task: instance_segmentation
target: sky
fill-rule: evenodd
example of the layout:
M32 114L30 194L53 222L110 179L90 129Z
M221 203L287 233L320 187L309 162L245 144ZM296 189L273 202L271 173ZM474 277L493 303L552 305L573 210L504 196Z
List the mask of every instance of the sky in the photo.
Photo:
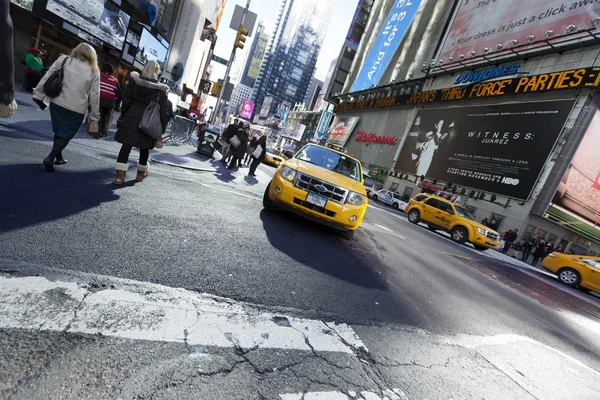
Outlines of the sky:
M338 56L354 14L358 0L322 0L335 2L334 12L317 62L315 77L321 81L325 80L331 61ZM229 59L235 38L236 32L228 27L236 4L245 7L247 0L228 0L217 33L218 38L214 54L225 59ZM251 0L249 10L258 15L257 22L263 19L269 20L274 26L281 0ZM236 59L245 57L256 35L247 39L243 50L236 51Z

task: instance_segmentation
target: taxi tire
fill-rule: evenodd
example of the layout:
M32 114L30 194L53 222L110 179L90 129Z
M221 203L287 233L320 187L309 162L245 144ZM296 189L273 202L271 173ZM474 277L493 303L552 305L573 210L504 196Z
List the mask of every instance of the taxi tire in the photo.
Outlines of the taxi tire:
M392 206L393 209L395 210L399 210L399 205L397 203L393 203Z
M372 201L378 202L378 196L377 195L373 195L372 199L374 200Z
M353 240L355 232L356 231L341 231L339 235L344 239L347 240Z
M414 224L418 224L420 221L420 213L418 210L414 209L408 213L408 221Z
M271 183L269 183L265 190L263 197L263 208L268 211L273 211L277 210L277 207L270 197L269 194Z
M574 287L578 287L581 281L581 276L579 272L571 268L565 267L562 268L557 271L557 276L560 282L569 286ZM564 281L562 277L561 278L562 273L569 273L569 272L575 275L576 279L573 283L568 282Z
M468 237L468 232L464 227L458 226L460 227L455 227L451 232L450 231L452 240L456 242L456 243L463 244L467 241ZM457 236L456 233L461 232L462 230L462 234L460 238L454 236Z

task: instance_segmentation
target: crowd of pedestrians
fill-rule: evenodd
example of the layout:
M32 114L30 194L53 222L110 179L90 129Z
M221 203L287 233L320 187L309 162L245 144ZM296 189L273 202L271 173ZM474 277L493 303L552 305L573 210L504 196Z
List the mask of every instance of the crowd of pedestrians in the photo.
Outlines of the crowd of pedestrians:
M221 161L229 170L241 167L249 167L248 177L256 177L256 170L259 164L264 161L266 152L266 136L253 137L250 127L247 123L235 119L224 131L221 136L223 144L222 153L223 155Z

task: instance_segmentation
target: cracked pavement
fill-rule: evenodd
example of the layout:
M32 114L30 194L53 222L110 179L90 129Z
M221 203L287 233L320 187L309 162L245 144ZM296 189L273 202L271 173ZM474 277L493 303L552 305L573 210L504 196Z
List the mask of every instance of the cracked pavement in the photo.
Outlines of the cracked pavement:
M552 277L530 269L525 271L501 255L493 257L450 242L444 236L407 223L404 217L381 205L371 205L354 241L341 240L335 233L289 214L263 212L260 199L267 181L233 183L225 174L197 173L156 165L146 181L116 189L111 184L115 155L73 143L66 150L69 163L53 174L44 173L39 162L50 146L47 140L0 128L0 183L7 194L0 204L0 398L13 399L385 399L600 399L600 301L587 293L563 287Z

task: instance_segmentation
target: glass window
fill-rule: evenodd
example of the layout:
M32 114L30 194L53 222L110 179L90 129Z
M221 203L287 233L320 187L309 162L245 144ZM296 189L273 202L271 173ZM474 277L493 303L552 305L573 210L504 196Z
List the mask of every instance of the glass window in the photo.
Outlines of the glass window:
M475 221L475 218L467 209L460 206L455 205L456 212L459 216Z
M413 199L416 201L420 202L427 198L427 196L425 195L418 195Z
M360 164L354 160L344 155L325 148L311 145L307 145L303 149L299 151L296 157L298 159L338 173L360 182L362 181Z
M600 261L598 260L583 260L581 261L592 266L597 267L595 268L600 268Z

